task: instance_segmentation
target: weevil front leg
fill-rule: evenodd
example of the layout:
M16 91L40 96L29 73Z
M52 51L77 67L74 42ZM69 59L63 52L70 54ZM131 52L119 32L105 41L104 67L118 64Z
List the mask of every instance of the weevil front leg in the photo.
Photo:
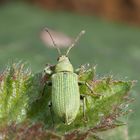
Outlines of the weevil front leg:
M53 82L49 81L53 72L54 66L49 64L46 64L46 66L43 73L42 80L41 81L44 86L43 85L42 95L41 93L42 97L44 95L46 86L50 86L53 84L51 83Z
M51 86L52 84L52 82L50 81L46 81L43 87L42 94L41 92L41 97L45 94L45 90L47 86Z

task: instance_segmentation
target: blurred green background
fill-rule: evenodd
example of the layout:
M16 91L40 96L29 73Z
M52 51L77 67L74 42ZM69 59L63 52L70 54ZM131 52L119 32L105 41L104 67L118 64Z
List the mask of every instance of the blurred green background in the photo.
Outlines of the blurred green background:
M51 63L55 64L58 56L57 52L53 49L49 49L45 47L40 38L40 31L42 27L46 26L52 29L61 31L66 34L74 38L82 29L86 30L86 34L84 35L76 46L76 47L71 50L70 55L70 59L75 68L76 68L80 65L88 62L92 64L97 64L97 77L105 76L113 74L116 79L133 80L138 80L138 82L134 88L133 87L132 96L136 98L134 102L132 107L134 111L129 117L128 125L129 129L128 130L129 140L140 140L140 108L139 110L140 102L140 97L139 93L140 89L139 82L140 78L139 74L140 70L140 26L136 26L129 24L119 22L111 21L106 20L97 16L75 13L75 12L60 10L49 10L45 8L42 8L36 5L16 2L12 3L8 3L0 5L0 70L3 70L6 64L20 60L27 61L30 65L34 73L35 72L42 71L46 63ZM109 138L113 140L115 138Z

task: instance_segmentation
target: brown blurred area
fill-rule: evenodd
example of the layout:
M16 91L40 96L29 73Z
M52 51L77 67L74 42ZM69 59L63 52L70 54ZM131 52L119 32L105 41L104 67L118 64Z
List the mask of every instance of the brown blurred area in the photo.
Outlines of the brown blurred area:
M140 0L29 0L32 3L38 4L44 7L49 9L53 9L58 10L58 9L74 11L87 14L100 16L111 20L123 21L125 22L132 23L140 25Z
M64 10L78 12L78 13L94 15L102 17L108 19L112 20L121 21L134 24L140 25L140 0L19 0L22 1L28 2L32 4L36 4L48 9L55 10ZM0 0L0 4L6 2L12 1L10 0ZM17 0L12 0L15 1L19 1Z

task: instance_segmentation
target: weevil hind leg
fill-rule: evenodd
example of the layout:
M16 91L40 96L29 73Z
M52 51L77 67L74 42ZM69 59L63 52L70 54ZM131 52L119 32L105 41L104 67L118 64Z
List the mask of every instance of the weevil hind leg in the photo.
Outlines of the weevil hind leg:
M83 120L86 124L88 120L86 114L86 97L84 95L80 95L80 99L82 102L82 106L83 116Z

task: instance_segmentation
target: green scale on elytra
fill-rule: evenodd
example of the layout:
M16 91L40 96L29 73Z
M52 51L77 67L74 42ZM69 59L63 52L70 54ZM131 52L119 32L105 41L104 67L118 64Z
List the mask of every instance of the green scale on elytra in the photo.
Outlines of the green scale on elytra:
M86 80L80 81L80 74L78 75L75 71L74 73L73 67L67 56L68 56L69 52L74 46L79 39L81 35L85 33L85 31L81 31L79 35L68 49L65 55L61 55L61 52L59 48L57 48L55 43L50 33L46 27L45 30L50 36L52 40L54 46L58 51L59 55L57 64L53 66L51 65L47 65L45 69L44 68L45 76L47 75L49 78L48 82L47 79L45 85L51 85L52 87L51 100L49 104L50 109L50 113L52 117L53 125L55 122L53 115L55 115L53 113L61 119L64 123L68 125L72 123L75 119L79 111L80 105L80 101L82 98L83 104L83 116L85 119L85 111L86 107L85 99L86 93L84 93L84 97L80 92L80 85L83 85L89 88L92 93L93 93L92 90L88 84ZM78 69L78 73L80 73L83 71L83 67L82 67ZM87 94L87 96L96 96L93 94Z
M52 79L52 106L55 113L58 114L58 115L64 123L69 124L75 119L77 114L79 110L80 104L80 98L78 82L78 78L77 74L69 72L60 72L55 74L54 74L51 79Z

